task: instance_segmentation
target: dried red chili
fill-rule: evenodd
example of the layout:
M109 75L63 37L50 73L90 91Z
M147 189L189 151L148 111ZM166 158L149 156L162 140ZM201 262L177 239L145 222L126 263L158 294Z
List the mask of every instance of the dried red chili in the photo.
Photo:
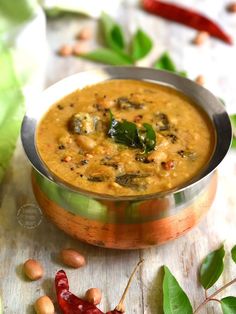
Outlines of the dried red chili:
M68 279L65 272L61 270L56 273L55 280L55 284L58 302L63 314L121 314L125 312L123 303L132 279L135 273L139 266L143 261L140 261L136 266L131 275L127 285L119 303L117 307L113 310L105 313L100 310L94 305L86 301L81 299L73 294L69 290L69 286Z
M208 32L211 36L215 37L229 44L233 44L233 39L214 22L200 13L194 10L177 5L173 3L156 0L143 0L143 6L145 10L149 12L169 20L177 22L198 30L200 31L204 31Z
M55 278L55 282L57 297L58 302L61 309L64 314L79 314L83 313L90 314L104 314L97 307L90 303L77 297L69 291L69 286L68 279L65 272L63 270L59 270L61 271L58 271Z

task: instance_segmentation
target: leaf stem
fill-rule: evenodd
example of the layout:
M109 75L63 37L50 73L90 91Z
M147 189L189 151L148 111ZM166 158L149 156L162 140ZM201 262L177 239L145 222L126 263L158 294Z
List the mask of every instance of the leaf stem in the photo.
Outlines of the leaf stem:
M217 301L221 302L219 300L215 299L216 294L217 295L225 289L231 285L235 283L236 283L236 278L234 278L234 279L227 283L217 290L212 294L205 299L196 309L193 313L194 314L198 312L199 312L200 309L210 301L213 300L213 301Z
M221 303L221 301L217 299L213 298L212 298L208 300L210 301L214 301L220 303Z

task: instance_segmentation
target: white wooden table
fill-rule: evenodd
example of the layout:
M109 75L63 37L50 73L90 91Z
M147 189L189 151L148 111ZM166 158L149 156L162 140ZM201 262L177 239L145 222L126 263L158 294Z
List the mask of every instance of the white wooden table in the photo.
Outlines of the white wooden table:
M217 195L214 204L200 224L183 237L165 245L144 250L128 251L117 251L94 247L75 241L44 219L40 225L33 229L24 228L17 221L17 210L24 204L35 202L30 183L30 166L19 143L3 183L0 187L0 292L4 305L4 314L15 314L34 313L32 304L39 296L47 294L55 300L54 283L55 272L63 267L68 273L72 292L82 296L89 287L99 287L103 293L103 299L100 308L106 310L114 308L122 293L133 267L143 257L145 261L131 287L126 300L127 314L135 313L156 314L162 313L161 265L165 264L169 267L189 296L194 308L204 299L204 293L197 280L198 267L205 255L225 241L225 246L229 251L236 242L236 195L235 191L236 163L236 155L231 151L219 168L219 181ZM202 73L206 78L206 86L218 95L225 99L231 111L236 111L232 106L236 104L235 83L234 75L236 68L235 47L231 48L215 40L210 40L201 47L193 47L190 42L196 32L194 31L149 15L131 7L121 14L120 22L127 28L127 36L136 26L140 25L149 32L156 44L148 59L142 61L142 65L149 66L161 52L167 49L172 54L180 69L187 70L191 79ZM89 19L74 16L55 19L48 22L48 36L50 52L47 70L46 85L49 85L70 74L100 66L74 57L61 58L56 55L56 50L65 42L73 42L75 35L83 25L90 25L96 34L97 22ZM228 16L224 13L224 1L206 1L191 1L192 6L196 5L205 12L207 7L210 15L221 22L232 34L236 32L236 16ZM86 256L87 266L78 270L70 270L60 264L57 257L60 250L66 247L72 247L80 251ZM45 268L46 273L43 279L33 283L26 280L22 275L22 263L29 258L35 258L41 261ZM236 269L227 253L225 273L214 287L219 287L236 276ZM212 302L205 307L201 313L214 314L220 313L219 305ZM222 295L236 295L236 286L227 289ZM94 47L97 41L96 37L89 46ZM190 1L181 1L190 6Z

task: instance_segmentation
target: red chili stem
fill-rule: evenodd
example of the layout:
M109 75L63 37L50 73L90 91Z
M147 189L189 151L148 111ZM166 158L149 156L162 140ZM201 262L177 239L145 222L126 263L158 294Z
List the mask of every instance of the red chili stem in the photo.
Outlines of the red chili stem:
M138 262L138 263L133 270L128 281L126 286L119 303L116 307L115 310L121 313L124 313L125 311L124 301L127 293L132 281L135 274L139 267L144 261L145 260L142 260Z
M177 5L173 3L156 0L143 0L143 6L145 10L151 13L164 18L175 22L180 23L200 31L206 31L212 36L221 40L232 46L233 42L232 37L225 32L221 27L211 20L197 11Z
M133 271L128 281L127 285L119 303L115 309L106 313L104 313L100 310L94 305L86 301L81 299L73 294L69 290L69 284L68 279L65 272L61 270L56 273L55 280L55 284L57 297L59 306L63 314L121 314L125 312L124 305L123 303L128 290L134 276L139 266L143 261L142 259L136 266Z

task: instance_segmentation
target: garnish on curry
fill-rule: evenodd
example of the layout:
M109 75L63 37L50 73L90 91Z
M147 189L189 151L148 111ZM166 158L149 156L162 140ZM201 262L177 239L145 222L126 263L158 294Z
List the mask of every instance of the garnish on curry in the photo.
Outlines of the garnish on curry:
M143 81L129 80L110 80L78 90L67 96L52 106L43 118L37 129L37 146L40 156L51 172L65 182L79 188L99 193L119 196L124 195L149 194L171 189L184 184L200 172L208 162L213 151L215 140L213 127L205 112L193 103L185 96L173 88Z

